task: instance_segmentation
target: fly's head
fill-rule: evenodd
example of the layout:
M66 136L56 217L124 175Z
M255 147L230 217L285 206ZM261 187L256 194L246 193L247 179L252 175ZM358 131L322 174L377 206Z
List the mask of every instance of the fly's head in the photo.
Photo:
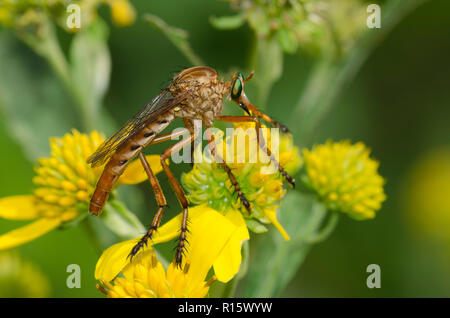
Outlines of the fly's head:
M246 95L244 89L244 85L247 81L251 79L254 73L253 70L247 78L243 77L245 76L240 72L239 72L233 76L231 83L230 92L231 99L241 108L249 115L251 116L251 112L255 110L255 106L251 104Z

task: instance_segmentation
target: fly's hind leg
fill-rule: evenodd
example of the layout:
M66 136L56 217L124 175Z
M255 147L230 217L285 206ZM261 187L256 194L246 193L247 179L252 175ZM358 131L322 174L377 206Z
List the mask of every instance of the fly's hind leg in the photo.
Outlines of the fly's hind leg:
M138 242L132 249L128 256L131 258L136 255L143 246L146 245L149 239L151 240L153 234L158 228L162 218L164 208L167 204L167 202L161 187L158 180L152 170L143 153L141 152L139 156L141 163L146 173L155 195L158 205L158 209L155 215L151 225L147 232ZM158 136L150 143L150 145L162 142L167 141L180 136L189 132L187 129L169 133Z
M164 208L167 204L167 202L160 185L150 166L145 157L142 153L139 153L139 157L152 187L159 207L154 218L150 227L147 232L132 249L129 255L130 259L131 258L136 255L143 246L147 244L149 238L151 240L154 231L156 231L160 223L163 214Z

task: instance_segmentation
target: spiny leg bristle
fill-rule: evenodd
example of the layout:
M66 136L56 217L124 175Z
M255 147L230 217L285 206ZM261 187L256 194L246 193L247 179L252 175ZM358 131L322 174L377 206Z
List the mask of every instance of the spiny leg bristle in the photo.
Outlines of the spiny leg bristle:
M130 261L132 261L132 258L138 253L140 249L144 247L144 246L147 247L149 238L152 242L152 236L153 232L157 230L157 226L153 226L153 224L149 229L147 233L143 236L142 237L138 242L132 249L130 253L128 254L127 258L130 258Z

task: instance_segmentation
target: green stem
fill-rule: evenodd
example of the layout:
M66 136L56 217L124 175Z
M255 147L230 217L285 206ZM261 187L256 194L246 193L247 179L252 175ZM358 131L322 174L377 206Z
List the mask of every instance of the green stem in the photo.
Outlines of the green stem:
M273 86L277 80L281 77L283 70L283 53L278 41L273 37L265 38L255 37L250 59L250 69L255 71L256 76L249 83L255 87L256 91L254 94L250 93L254 103L260 110L264 110L266 108L268 99Z
M338 223L339 217L339 216L338 212L332 212L325 226L324 227L313 234L307 239L307 242L311 244L315 244L323 241L329 237L336 227Z
M140 222L135 215L128 210L122 203L111 201L106 204L103 212L101 218L104 224L114 233L123 239L130 239L135 238L140 236L146 232L145 228Z
M284 259L290 257L295 258L297 266L290 267L297 269L302 263L310 249L311 245L308 241L309 237L317 232L327 214L327 210L321 203L315 202L312 207L311 214L308 220L306 228L293 239L292 242L280 245L273 256L273 263L271 267L272 269L266 280L264 285L260 286L258 293L255 297L272 297L278 295L282 289L290 280L295 273L295 271L286 272L286 268L283 267ZM293 248L295 247L295 254Z
M200 57L195 53L190 44L188 40L189 34L185 30L168 25L165 21L158 17L150 13L146 13L143 17L146 22L153 25L166 35L166 36L172 43L188 60L192 65L196 66L200 65L204 65L204 63Z
M96 125L96 119L98 114L93 114L91 109L96 109L95 105L91 105L87 104L76 90L73 81L69 63L59 44L59 43L54 26L51 21L45 19L42 23L42 34L39 36L32 34L19 34L20 38L38 54L46 60L56 75L60 80L72 98L79 114L85 130L88 131L95 129Z
M91 241L94 247L99 256L103 251L104 247L103 247L100 239L91 222L92 222L89 218L85 218L81 223L85 232Z

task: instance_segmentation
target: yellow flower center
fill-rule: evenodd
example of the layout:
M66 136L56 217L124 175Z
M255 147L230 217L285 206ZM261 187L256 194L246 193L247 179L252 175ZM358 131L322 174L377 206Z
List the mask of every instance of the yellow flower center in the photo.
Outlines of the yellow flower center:
M148 250L144 253L139 255L122 272L124 277L117 277L112 283L101 281L101 285L97 285L98 289L110 298L202 298L206 296L210 286L215 280L215 276L207 281L200 281L198 282L192 281L189 275L189 264L185 264L182 270L173 263L170 264L166 272L162 264L158 261L153 250Z
M50 143L51 152L50 157L39 159L38 165L35 169L37 174L33 179L33 183L38 186L34 192L37 207L43 216L51 217L56 216L62 216L68 220L76 216L79 211L86 211L87 205L101 171L101 167L92 169L86 162L87 157L92 154L104 139L99 133L94 131L90 135L82 134L73 129L72 134L67 134L61 138L51 138Z

